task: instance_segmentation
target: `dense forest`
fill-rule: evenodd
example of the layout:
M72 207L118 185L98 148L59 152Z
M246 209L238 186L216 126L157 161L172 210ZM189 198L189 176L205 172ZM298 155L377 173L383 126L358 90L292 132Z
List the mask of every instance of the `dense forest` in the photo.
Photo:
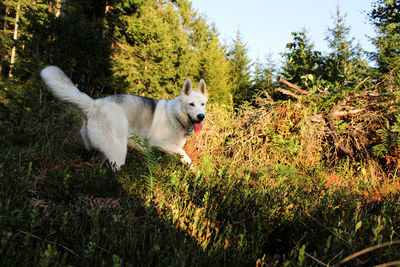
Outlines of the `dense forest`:
M384 263L388 266L400 265L400 243L400 134L400 2L391 0L376 0L367 12L369 22L375 26L376 36L371 39L375 51L367 51L355 40L339 6L325 36L329 52L316 51L306 29L292 33L292 38L281 55L282 62L273 62L270 56L263 60L251 61L246 43L239 31L228 44L223 42L215 25L193 8L189 0L4 0L0 5L0 265L21 266L87 265L112 266L241 266L247 264L259 266L372 266ZM178 96L185 79L206 80L210 100L207 119L203 131L190 137L185 149L196 164L193 170L186 169L175 156L167 155L139 140L138 150L129 150L127 163L119 172L113 173L108 166L101 166L93 153L85 151L79 136L80 116L74 109L55 100L40 79L39 73L47 65L59 65L81 90L94 98L123 93L170 99Z

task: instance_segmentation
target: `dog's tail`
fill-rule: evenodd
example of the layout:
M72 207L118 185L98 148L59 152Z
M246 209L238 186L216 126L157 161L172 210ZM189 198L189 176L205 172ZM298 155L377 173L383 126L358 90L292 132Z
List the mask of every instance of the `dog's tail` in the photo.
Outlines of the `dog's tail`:
M55 66L48 66L42 70L40 74L42 79L49 88L55 97L62 101L70 104L82 111L85 115L91 107L95 104L94 100L86 94L78 90L71 81L61 69Z

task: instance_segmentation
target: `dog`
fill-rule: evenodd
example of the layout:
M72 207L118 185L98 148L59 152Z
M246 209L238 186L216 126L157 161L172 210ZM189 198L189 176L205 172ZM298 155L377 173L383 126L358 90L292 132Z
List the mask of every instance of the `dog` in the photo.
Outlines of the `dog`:
M113 95L97 99L92 98L78 89L60 68L53 66L47 66L40 73L42 79L54 96L63 102L70 104L79 110L83 115L83 121L80 133L87 150L95 149L103 154L103 164L107 159L114 170L119 170L125 163L129 138L134 135L147 142L151 146L160 147L165 153L176 154L181 157L181 163L191 167L191 159L183 149L187 139L194 132L199 132L202 128L202 123L205 119L206 105L208 98L206 85L203 79L200 80L197 90L193 90L191 80L187 79L183 85L180 96L170 100L163 99L159 100L142 96L125 94Z

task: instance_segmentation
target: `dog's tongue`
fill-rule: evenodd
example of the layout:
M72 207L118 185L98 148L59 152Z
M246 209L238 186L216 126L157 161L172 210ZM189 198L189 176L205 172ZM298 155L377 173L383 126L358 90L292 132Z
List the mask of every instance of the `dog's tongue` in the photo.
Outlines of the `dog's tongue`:
M202 123L200 122L197 123L197 122L193 124L194 126L194 131L197 133L201 131L202 127Z

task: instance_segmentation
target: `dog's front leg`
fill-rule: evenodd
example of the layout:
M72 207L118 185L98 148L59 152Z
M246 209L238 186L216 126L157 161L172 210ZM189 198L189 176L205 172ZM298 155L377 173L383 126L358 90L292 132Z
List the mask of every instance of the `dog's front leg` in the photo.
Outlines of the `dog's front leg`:
M176 145L172 144L158 144L154 146L158 146L161 147L164 152L171 154L176 154L180 156L181 158L181 162L185 165L190 167L191 165L191 160L190 158L182 148Z

